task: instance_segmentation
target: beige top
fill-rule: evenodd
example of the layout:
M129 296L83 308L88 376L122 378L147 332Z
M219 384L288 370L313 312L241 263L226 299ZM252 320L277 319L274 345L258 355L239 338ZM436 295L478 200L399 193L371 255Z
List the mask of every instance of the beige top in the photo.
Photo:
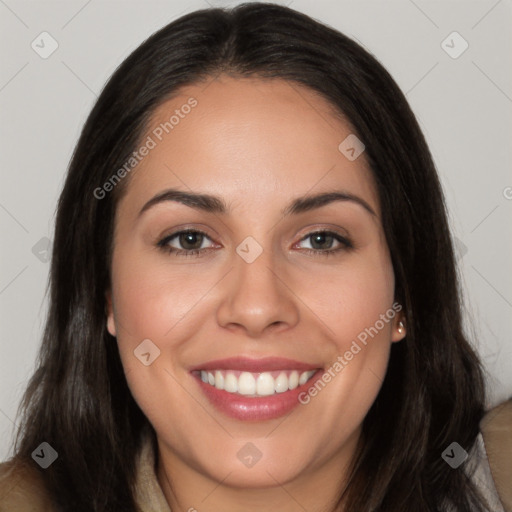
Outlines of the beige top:
M50 497L44 487L37 469L29 463L19 463L15 466L11 461L0 464L0 512L54 512ZM157 478L155 464L155 455L150 437L146 438L136 462L135 499L141 512L172 512L166 500Z
M148 438L147 442L143 445L137 465L136 474L136 482L135 495L136 501L142 512L172 512L167 502L156 476L155 459L155 454L153 450L152 444Z
M477 469L472 477L482 491L490 506L491 512L512 512L512 399L489 412L481 423L482 431L477 438L477 449L469 466ZM51 501L42 484L37 470L29 464L13 466L12 461L0 464L0 512L54 512ZM141 512L171 512L158 481L155 469L155 455L151 441L148 437L140 452L136 465L136 484L135 497ZM491 460L492 472L489 464Z

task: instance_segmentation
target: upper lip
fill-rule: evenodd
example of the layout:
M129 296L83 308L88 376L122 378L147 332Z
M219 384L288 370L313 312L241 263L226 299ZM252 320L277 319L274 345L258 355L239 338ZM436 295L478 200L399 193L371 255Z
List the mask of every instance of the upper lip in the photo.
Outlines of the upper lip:
M290 359L277 357L269 357L257 359L240 356L209 361L192 367L189 371L208 370L234 370L245 371L255 373L259 373L267 371L286 370L299 370L306 371L320 369L320 365L311 364Z

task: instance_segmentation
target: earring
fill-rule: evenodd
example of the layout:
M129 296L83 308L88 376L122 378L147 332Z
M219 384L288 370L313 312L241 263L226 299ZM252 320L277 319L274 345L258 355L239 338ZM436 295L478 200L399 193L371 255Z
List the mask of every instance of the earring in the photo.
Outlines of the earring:
M402 334L404 330L405 326L403 321L399 321L397 331L398 329L398 333Z

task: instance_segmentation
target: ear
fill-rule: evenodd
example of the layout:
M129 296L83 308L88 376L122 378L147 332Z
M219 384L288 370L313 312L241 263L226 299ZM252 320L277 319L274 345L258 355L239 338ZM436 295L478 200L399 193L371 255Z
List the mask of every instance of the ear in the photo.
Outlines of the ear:
M107 309L106 313L107 317L107 328L110 334L115 337L116 335L116 331L114 317L113 307L112 302L111 291L107 290L105 294Z
M407 333L407 329L405 319L405 315L401 312L394 316L392 327L392 333L391 342L398 342L404 339Z

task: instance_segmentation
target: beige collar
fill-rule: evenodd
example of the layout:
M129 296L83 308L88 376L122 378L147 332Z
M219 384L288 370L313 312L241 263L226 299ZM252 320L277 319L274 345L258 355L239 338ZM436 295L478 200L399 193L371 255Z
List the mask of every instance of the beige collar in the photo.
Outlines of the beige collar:
M172 512L167 502L157 478L155 460L156 462L152 437L148 435L144 439L144 443L136 463L136 475L135 498L141 512Z
M512 462L511 458L512 450L512 397L487 412L480 424L481 433L482 433L486 451L494 484L506 512L512 512Z

